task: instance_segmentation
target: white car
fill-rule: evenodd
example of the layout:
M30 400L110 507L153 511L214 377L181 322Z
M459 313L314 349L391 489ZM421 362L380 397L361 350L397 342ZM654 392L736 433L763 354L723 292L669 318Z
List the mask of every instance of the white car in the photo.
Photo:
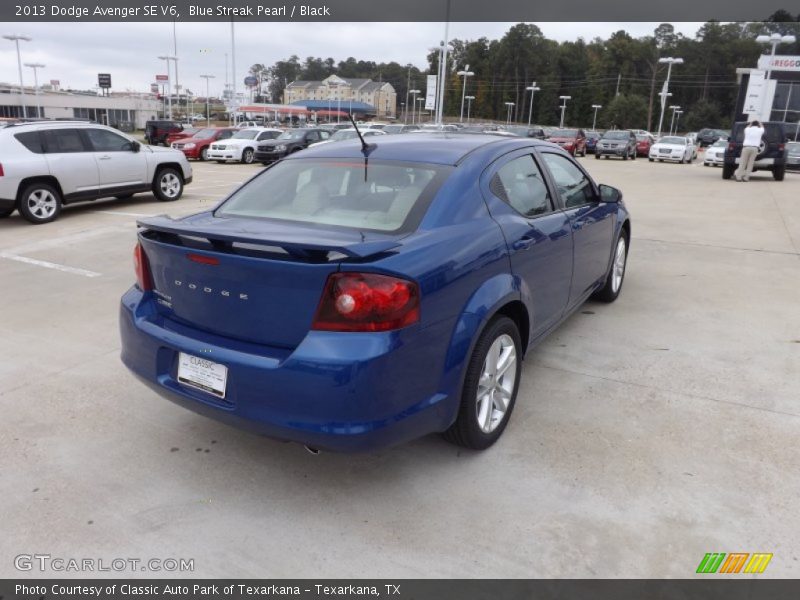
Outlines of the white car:
M185 185L192 181L192 169L182 151L145 145L110 127L78 121L41 121L10 125L0 130L0 217L7 217L17 210L28 221L35 224L47 223L57 218L63 205L106 197L126 199L137 193L150 192L160 201L174 201L181 197Z
M724 155L728 142L724 139L719 139L711 145L707 147L703 161L704 166L723 166L724 162Z
M275 139L283 133L281 129L258 127L238 130L232 137L214 142L210 146L207 152L207 159L222 163L233 160L248 164L253 163L255 150L258 142Z
M354 128L347 129L341 129L332 134L329 139L310 144L310 146L314 146L358 138L358 134ZM384 131L377 129L367 129L363 130L359 128L359 130L364 138L375 136L380 136L387 135Z
M681 163L691 163L696 154L696 148L689 138L678 136L664 136L651 146L649 152L649 161L652 162L656 160L660 162L666 160L675 161Z

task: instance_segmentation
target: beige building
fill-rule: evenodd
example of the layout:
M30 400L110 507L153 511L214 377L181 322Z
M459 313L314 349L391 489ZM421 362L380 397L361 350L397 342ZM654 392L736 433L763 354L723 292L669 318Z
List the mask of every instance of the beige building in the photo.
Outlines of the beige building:
M332 102L346 110L345 103L363 103L374 107L376 116L380 118L396 117L397 95L392 85L385 82L375 82L369 79L356 79L342 78L336 75L332 75L321 81L295 81L288 84L283 93L283 104L291 104L302 101Z

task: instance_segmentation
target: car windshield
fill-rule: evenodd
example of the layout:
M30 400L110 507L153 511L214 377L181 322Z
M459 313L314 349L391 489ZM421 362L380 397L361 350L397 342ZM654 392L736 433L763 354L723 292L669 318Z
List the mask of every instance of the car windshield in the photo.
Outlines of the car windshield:
M259 133L258 130L240 130L235 133L232 137L232 139L254 139L257 135Z
M719 139L713 143L711 147L724 147L726 146L728 142L727 141L723 139Z
M621 140L625 140L630 138L630 133L626 131L611 131L613 132L608 132L604 134L603 139Z
M577 137L577 130L567 129L555 129L550 133L550 137Z
M678 137L664 137L659 140L659 144L662 144L686 145L687 141L686 138Z
M388 125L383 129L387 133L398 133L402 132L404 126L402 125Z
M411 221L420 219L429 201L451 168L438 165L369 161L368 166L362 161L355 159L306 159L283 161L268 169L233 194L216 212L217 216L264 218L320 225L340 226L362 230L393 232L409 227Z
M795 156L800 155L800 142L791 142L787 145L788 149L788 153L791 155Z
M280 140L297 140L302 139L305 135L305 131L287 131L280 135L277 139Z
M339 141L356 138L358 136L354 130L339 130L333 134L330 138L331 141Z
M202 129L193 135L194 138L199 139L207 139L212 138L215 134L217 130L209 128L210 129Z

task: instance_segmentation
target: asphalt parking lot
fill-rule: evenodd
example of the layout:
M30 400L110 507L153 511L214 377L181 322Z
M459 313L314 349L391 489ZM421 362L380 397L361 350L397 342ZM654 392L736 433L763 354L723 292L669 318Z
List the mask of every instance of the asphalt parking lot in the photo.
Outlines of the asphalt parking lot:
M119 361L118 298L133 283L132 252L138 215L182 215L204 209L261 167L194 163L195 180L178 203L161 204L148 195L67 207L55 223L33 227L17 215L0 222L0 278L4 311L0 325L0 476L3 493L0 499L0 577L17 577L14 556L37 553L67 558L194 558L194 577L691 577L706 552L769 552L775 555L763 576L794 577L800 567L800 476L800 309L800 173L775 183L769 173L756 173L748 184L722 180L719 167L594 159L581 159L598 181L621 187L634 219L632 247L623 293L614 305L589 303L527 357L515 413L500 443L482 454L457 449L435 436L370 455L308 454L302 447L253 436L194 414L157 397L128 374ZM30 576L81 576L77 573L31 572Z

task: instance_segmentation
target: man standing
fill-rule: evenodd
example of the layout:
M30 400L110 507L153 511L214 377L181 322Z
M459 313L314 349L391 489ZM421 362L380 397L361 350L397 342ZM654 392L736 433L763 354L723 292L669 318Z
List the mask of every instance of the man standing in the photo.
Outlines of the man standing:
M735 172L735 177L737 181L748 181L753 169L754 162L758 153L762 138L765 132L763 125L759 121L754 120L745 128L744 133L743 147L741 152L739 168Z

